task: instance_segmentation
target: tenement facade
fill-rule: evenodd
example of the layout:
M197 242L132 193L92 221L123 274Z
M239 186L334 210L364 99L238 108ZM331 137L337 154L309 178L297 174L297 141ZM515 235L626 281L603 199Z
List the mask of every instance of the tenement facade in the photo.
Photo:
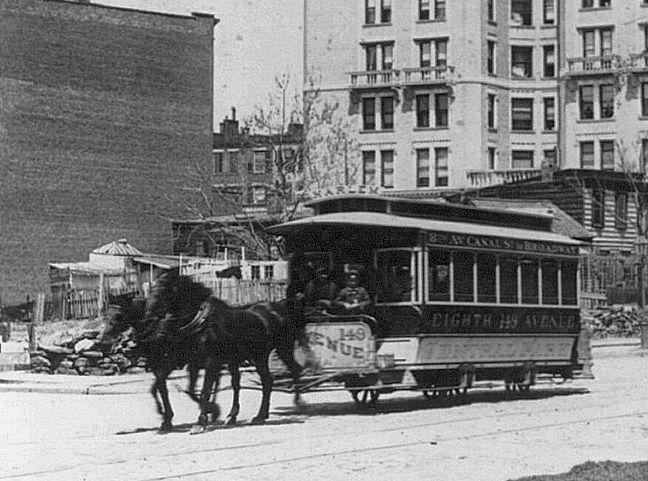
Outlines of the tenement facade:
M92 249L114 239L127 238L146 252L171 253L172 241L165 217L177 216L178 197L188 195L190 168L193 162L212 163L213 50L214 17L210 15L168 15L61 0L0 0L0 169L0 222L2 227L0 257L0 294L4 303L12 303L49 288L48 262L63 260L84 260Z

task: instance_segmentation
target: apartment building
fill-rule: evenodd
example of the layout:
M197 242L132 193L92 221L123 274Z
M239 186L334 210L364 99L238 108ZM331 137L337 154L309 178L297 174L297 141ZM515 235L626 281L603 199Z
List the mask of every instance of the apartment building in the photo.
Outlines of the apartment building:
M645 171L645 157L648 152L648 0L579 0L565 2L563 7L564 23L561 40L564 52L563 113L565 127L560 149L565 152L562 163L564 168L576 168L627 171Z
M558 110L559 0L334 0L327 2L305 0L305 92L311 89L310 79L316 79L316 89L332 104L341 104L340 114L351 116L361 154L362 183L413 194L452 188L463 188L537 175L544 159L555 162L559 136Z

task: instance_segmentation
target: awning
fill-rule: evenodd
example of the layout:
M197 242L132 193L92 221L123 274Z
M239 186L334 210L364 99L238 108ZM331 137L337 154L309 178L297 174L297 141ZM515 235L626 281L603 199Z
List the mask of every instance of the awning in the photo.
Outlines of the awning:
M401 216L383 213L367 212L341 212L314 216L295 220L267 228L268 233L282 235L312 228L331 226L385 227L399 229L419 230L452 234L474 235L523 240L546 242L568 245L578 246L582 243L562 235L546 231L495 226L480 224Z
M150 265L161 268L166 269L170 269L179 267L179 259L177 258L152 257L147 256L145 257L137 257L133 258L133 262Z

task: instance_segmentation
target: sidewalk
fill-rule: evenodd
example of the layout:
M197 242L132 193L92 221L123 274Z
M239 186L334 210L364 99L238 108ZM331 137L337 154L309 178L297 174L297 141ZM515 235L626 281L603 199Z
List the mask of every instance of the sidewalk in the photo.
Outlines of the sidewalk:
M25 392L94 395L108 395L148 393L154 378L152 373L148 372L110 376L80 376L49 374L34 374L25 370L20 371L0 371L0 392ZM621 347L639 348L640 340L636 338L607 338L592 340L592 348ZM180 388L184 388L186 376L185 371L176 371L171 375L169 384L179 383Z
M145 393L149 391L154 378L152 373L148 372L141 373L110 376L81 376L50 374L35 374L28 371L7 371L0 373L0 392L31 392L69 394L100 395L107 395ZM179 371L170 377L172 381L184 378L185 374Z

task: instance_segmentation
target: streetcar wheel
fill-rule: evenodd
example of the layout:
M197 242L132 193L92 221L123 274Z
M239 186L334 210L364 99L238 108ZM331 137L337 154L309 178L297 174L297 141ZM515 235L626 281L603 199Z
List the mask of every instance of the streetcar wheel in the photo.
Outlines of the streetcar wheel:
M378 400L380 394L378 390L372 390L367 389L363 390L352 390L351 394L354 401L357 405L366 407L367 406L375 406Z

